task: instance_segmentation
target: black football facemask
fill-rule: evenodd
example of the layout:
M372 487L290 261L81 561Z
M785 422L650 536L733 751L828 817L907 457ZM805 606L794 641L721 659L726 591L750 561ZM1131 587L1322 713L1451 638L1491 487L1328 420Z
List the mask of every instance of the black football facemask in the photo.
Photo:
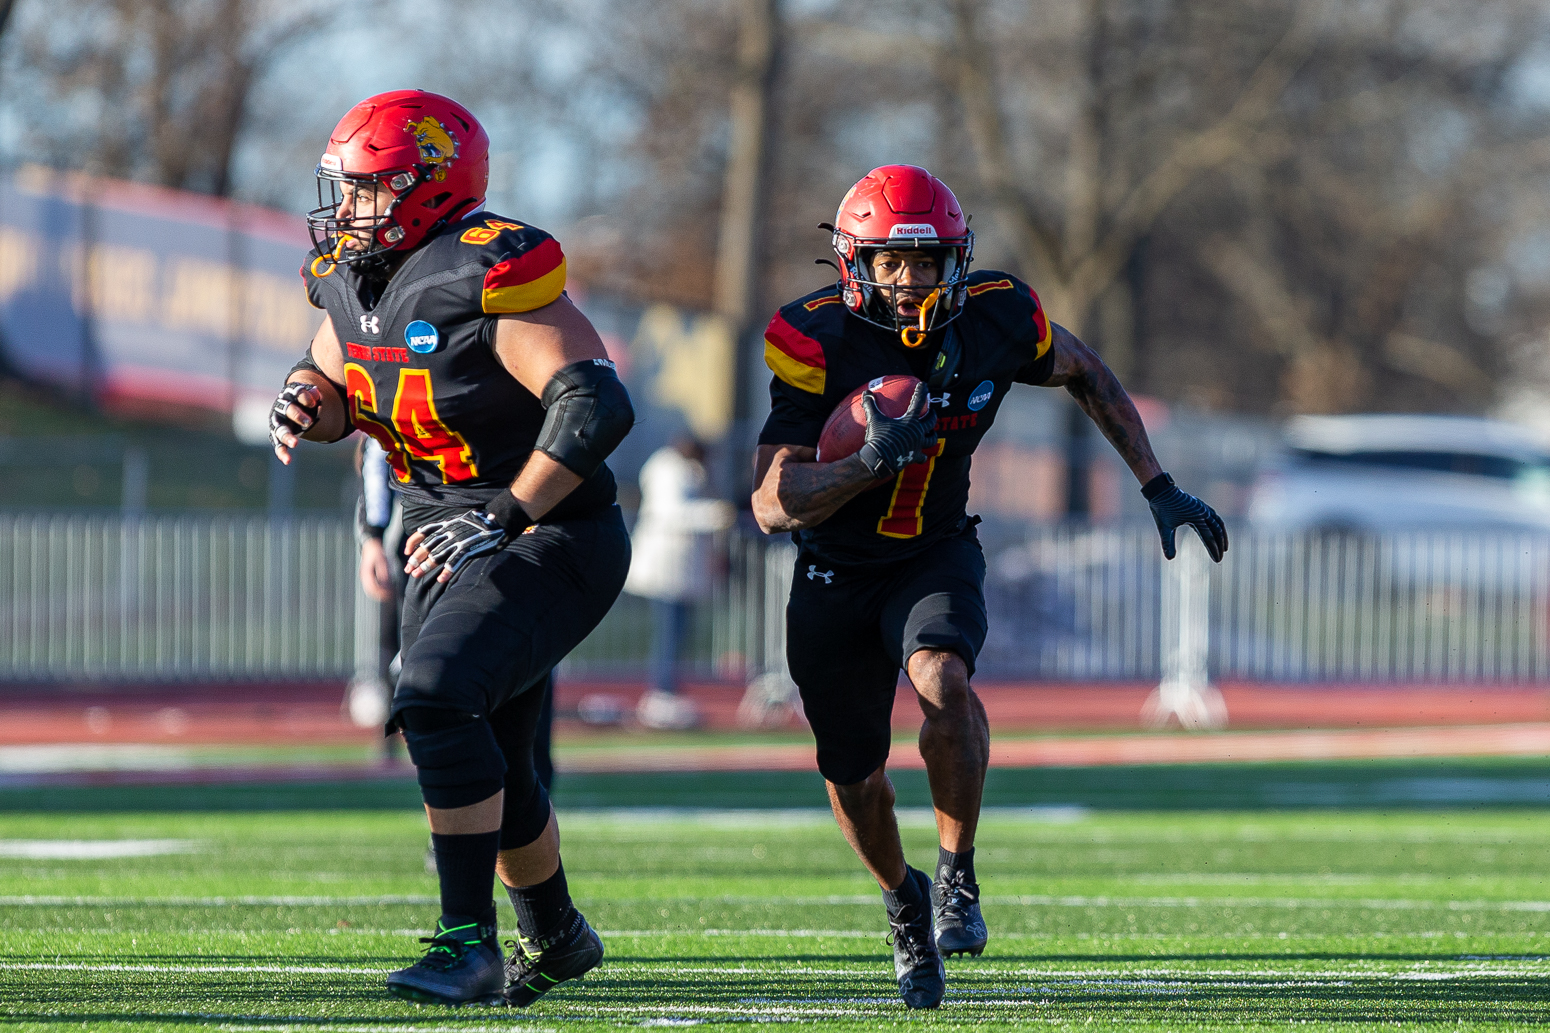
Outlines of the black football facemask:
M310 236L319 256L313 263L315 275L326 275L318 266L357 265L365 272L382 263L384 253L393 250L404 237L404 230L396 224L395 211L401 198L425 180L423 172L403 170L379 174L354 174L326 169L320 165L315 169L319 204L305 216ZM383 211L366 214L353 213L351 218L341 219L336 215L344 199L343 187L347 184L356 187L357 196L367 193L376 196L376 185L384 182L395 196ZM353 248L346 245L353 240L366 246Z
M859 315L867 321L897 333L906 348L917 349L923 347L932 332L945 326L961 314L966 297L967 261L960 261L959 248L926 249L936 260L941 276L935 285L883 283L877 279L872 267L872 253L864 253L857 264L864 277L858 276L855 281L865 292L866 300ZM899 313L899 303L907 298L918 303L918 312L910 317Z

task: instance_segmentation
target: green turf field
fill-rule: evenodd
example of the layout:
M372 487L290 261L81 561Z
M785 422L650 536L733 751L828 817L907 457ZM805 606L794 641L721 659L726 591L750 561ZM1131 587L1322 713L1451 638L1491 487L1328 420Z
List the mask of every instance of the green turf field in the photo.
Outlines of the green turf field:
M1550 824L1539 809L1096 810L1079 807L1012 808L1002 794L982 830L978 860L993 943L983 959L950 962L948 999L937 1014L907 1013L894 995L879 899L824 813L568 809L562 818L572 890L609 945L605 966L579 986L566 986L528 1011L419 1009L384 996L382 976L412 958L435 914L433 877L424 872L424 819L367 793L337 799L355 809L241 811L205 789L207 810L0 812L0 1025L23 1029L440 1030L580 1029L769 1022L858 1030L899 1023L998 1030L1022 1025L1149 1028L1368 1027L1511 1028L1550 1022ZM1411 769L1353 765L1266 769L1288 785L1384 786ZM1154 771L1152 784L1187 778L1208 808L1255 782L1254 770L1224 768ZM906 843L916 864L934 859L934 836L923 810L906 811ZM92 850L144 850L144 856L86 859L68 856ZM1151 800L1144 769L1132 769L1136 800ZM1507 768L1521 782L1535 771Z

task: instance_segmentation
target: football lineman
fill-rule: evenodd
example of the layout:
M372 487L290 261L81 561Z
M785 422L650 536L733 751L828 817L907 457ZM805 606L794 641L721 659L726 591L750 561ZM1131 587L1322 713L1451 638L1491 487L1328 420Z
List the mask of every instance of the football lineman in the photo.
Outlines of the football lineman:
M521 1007L600 962L603 945L569 897L554 813L533 768L533 744L548 672L597 625L619 594L629 565L629 543L606 458L633 426L633 408L596 331L564 294L566 266L560 245L543 230L484 210L489 140L474 116L452 99L409 89L373 96L352 108L334 130L316 171L320 205L307 216L315 245L301 271L309 298L327 317L275 403L271 419L273 447L284 462L301 437L328 442L359 429L383 446L402 500L410 578L403 609L400 670L387 725L402 731L430 820L442 911L422 959L387 976L388 991L411 1000L440 1004L505 1003ZM498 872L517 913L518 936L503 959L491 889Z
M967 506L971 457L1014 383L1065 388L1100 429L1138 479L1171 560L1178 527L1193 526L1215 561L1228 549L1226 530L1212 508L1177 488L1154 457L1143 423L1121 384L1092 350L1049 318L1032 289L1009 273L970 270L974 238L953 192L921 167L894 165L874 169L846 194L831 229L840 282L785 305L770 322L764 344L773 407L758 441L753 509L765 532L794 532L800 546L787 613L788 661L815 737L819 764L839 827L883 892L901 997L910 1008L935 1008L946 989L942 955L981 954L987 942L974 863L974 840L988 758L989 736L985 712L970 683L985 635L984 559ZM906 863L893 810L894 792L885 771L897 677L903 668L924 711L918 746L926 764L940 842L933 880ZM910 374L925 383L904 415L890 420L867 394L866 438L858 453L819 463L816 448L827 417L852 390L888 374Z

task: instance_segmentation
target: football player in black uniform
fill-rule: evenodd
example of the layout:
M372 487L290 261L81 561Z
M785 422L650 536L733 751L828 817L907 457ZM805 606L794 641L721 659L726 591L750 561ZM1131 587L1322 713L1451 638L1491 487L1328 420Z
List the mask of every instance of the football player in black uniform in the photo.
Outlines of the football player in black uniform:
M1141 483L1171 560L1177 527L1193 525L1215 561L1228 548L1224 526L1208 505L1178 489L1156 462L1141 420L1123 388L1095 353L1048 317L1030 287L1004 272L969 272L973 239L956 199L944 184L919 167L895 164L874 170L847 192L832 228L841 281L783 307L768 326L765 355L772 372L772 411L759 437L753 510L765 532L794 532L800 547L787 614L787 657L816 740L818 762L839 827L884 892L901 996L913 1008L936 1007L946 989L942 954L980 954L987 942L973 862L973 846L988 758L988 720L969 682L986 633L983 557L967 506L971 457L1013 383L1065 387L1107 437ZM894 791L884 771L898 671L904 669L925 713L918 743L927 769L941 845L934 881L906 864L893 811ZM865 443L855 455L819 463L819 432L837 404L856 388L888 374L910 374L924 382L908 410L897 420L883 415L867 393Z
M533 768L533 742L548 672L598 624L620 592L629 564L629 543L605 459L633 426L631 403L591 323L564 297L565 260L557 241L541 230L482 210L488 175L488 138L470 112L446 98L417 90L375 95L352 109L336 127L317 170L321 205L308 216L316 246L302 272L310 300L328 315L275 404L270 426L276 451L285 462L300 436L327 442L359 429L383 445L402 499L409 557L399 674L387 726L401 729L418 777L432 832L443 910L423 959L388 976L388 991L415 1001L449 1004L505 1002L519 1007L600 962L603 946L569 898L554 813ZM498 872L515 907L519 932L504 968L490 888Z

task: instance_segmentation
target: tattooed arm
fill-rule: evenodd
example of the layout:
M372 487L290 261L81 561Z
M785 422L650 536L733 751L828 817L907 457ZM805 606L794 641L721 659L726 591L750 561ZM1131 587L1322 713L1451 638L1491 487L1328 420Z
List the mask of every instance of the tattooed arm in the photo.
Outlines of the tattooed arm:
M1070 332L1057 324L1052 327L1053 371L1044 386L1065 388L1113 446L1143 486L1163 472L1154 455L1143 423L1132 401L1116 377L1093 351Z
M816 463L816 449L798 446L765 444L758 446L754 482L756 486L752 500L753 512L761 529L770 534L795 531L822 523L848 501L877 481L856 454L833 463Z

